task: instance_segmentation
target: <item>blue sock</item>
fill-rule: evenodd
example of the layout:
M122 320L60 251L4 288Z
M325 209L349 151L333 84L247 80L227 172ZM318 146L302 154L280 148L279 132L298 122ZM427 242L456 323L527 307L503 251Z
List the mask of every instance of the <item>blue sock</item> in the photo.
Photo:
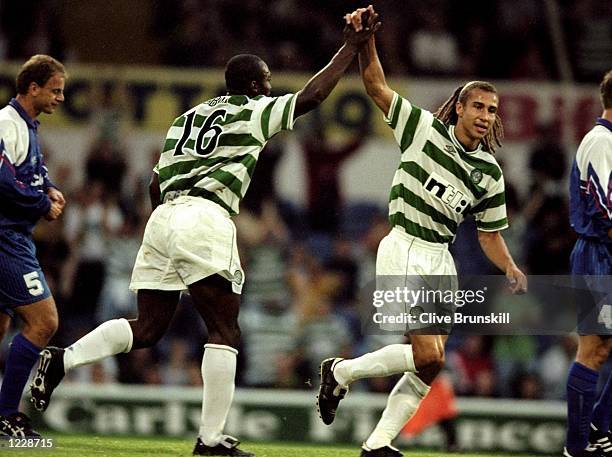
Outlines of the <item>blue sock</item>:
M612 374L610 374L606 383L595 406L593 413L592 422L599 431L606 432L610 429L610 425L612 412Z
M19 404L25 385L27 382L31 371L38 359L41 349L36 346L19 333L14 337L10 346L10 351L6 362L4 376L0 390L0 415L9 415L18 412Z
M575 361L570 368L567 383L567 403L568 409L567 428L566 447L570 452L574 452L583 450L587 447L593 406L595 402L597 382L599 373Z

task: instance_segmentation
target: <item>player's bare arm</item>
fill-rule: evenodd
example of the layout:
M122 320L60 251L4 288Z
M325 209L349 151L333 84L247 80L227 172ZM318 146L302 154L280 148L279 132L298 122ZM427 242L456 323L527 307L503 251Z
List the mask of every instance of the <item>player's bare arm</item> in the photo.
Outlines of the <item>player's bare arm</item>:
M366 91L370 97L384 114L388 114L393 97L393 90L387 85L384 74L377 52L375 42L375 38L372 36L366 45L359 54L360 69L362 78Z
M527 279L523 272L517 267L500 232L499 231L491 232L478 231L478 240L483 251L489 260L495 264L499 269L503 271L512 285L511 289L514 294L521 294L527 292Z
M357 31L352 27L347 25L343 31L344 39L344 44L331 60L328 65L311 78L299 92L296 101L295 112L294 116L295 118L308 112L320 105L326 99L338 82L359 51L373 34L378 30L380 24L377 20L377 16L374 12L370 19L369 26Z
M359 65L362 78L366 91L385 116L388 112L393 98L393 91L387 84L382 66L378 57L374 34L369 39L365 46L362 47L359 53ZM370 22L377 16L371 5L367 9L361 8L346 16L345 19L355 30L361 30L364 20L368 21L367 27L371 27Z

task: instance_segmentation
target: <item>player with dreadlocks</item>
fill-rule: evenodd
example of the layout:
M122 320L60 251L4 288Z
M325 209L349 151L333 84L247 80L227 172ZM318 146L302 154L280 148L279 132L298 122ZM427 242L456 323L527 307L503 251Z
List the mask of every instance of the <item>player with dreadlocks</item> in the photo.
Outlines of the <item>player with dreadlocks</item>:
M497 94L496 88L490 83L482 81L473 81L455 89L454 93L442 104L434 115L438 119L447 126L452 125L457 125L459 118L456 108L457 102L465 107L469 96L474 89L479 89L490 93ZM482 137L481 142L484 149L494 155L497 147L501 147L504 134L501 118L496 114L491 129Z
M359 54L360 70L367 93L383 113L401 150L400 164L395 174L390 195L389 218L393 230L379 244L376 264L377 292L394 290L396 286L418 288L424 286L438 290L454 290L457 283L455 266L448 248L464 218L471 213L475 216L480 244L487 257L507 275L513 293L524 293L527 286L526 277L515 264L499 231L508 226L505 205L503 174L493 155L504 135L498 113L498 97L496 89L489 83L476 81L460 86L435 114L415 106L387 86L372 36ZM418 318L401 325L400 330L410 337L410 344L392 344L354 359L329 358L322 362L318 406L323 423L333 423L339 402L345 395L350 384L358 379L403 374L391 393L381 419L362 447L361 457L397 457L403 455L390 444L419 406L444 363L444 348L451 326L434 326ZM374 9L370 6L347 15L346 19L357 31L362 29L362 14L374 17ZM426 309L431 309L431 304L422 303L397 303L398 309L420 314ZM438 302L435 311L447 315L453 312L452 305L442 306ZM398 330L397 326L381 325L380 330Z

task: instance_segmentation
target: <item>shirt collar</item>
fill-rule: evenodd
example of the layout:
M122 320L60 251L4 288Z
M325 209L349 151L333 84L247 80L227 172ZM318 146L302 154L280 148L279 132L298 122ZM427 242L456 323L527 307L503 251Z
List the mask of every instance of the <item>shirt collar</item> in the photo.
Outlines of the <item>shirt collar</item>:
M478 152L482 149L482 142L479 142L479 143L476 149L468 151L464 146L457 138L455 134L455 125L450 124L449 127L450 137L454 145L460 149L460 151L465 152L468 154L474 154Z
M599 125L606 127L608 130L612 131L612 122L611 122L606 119L599 117L597 120L596 124Z
M12 98L8 104L13 107L30 127L36 130L40 124L39 120L32 119L25 110L16 99L17 98Z

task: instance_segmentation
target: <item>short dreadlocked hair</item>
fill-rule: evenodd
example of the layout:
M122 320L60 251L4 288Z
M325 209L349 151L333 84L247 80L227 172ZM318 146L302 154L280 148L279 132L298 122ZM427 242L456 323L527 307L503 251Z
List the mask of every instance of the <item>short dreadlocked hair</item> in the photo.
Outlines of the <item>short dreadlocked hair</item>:
M439 107L434 116L446 125L456 125L458 118L456 110L456 103L458 102L465 106L471 92L475 89L480 89L489 92L497 94L497 89L491 83L483 81L473 81L464 85L457 87L451 96ZM502 122L500 116L496 113L494 124L491 129L482 140L484 146L491 154L495 154L496 149L502 146L502 142L504 134Z

